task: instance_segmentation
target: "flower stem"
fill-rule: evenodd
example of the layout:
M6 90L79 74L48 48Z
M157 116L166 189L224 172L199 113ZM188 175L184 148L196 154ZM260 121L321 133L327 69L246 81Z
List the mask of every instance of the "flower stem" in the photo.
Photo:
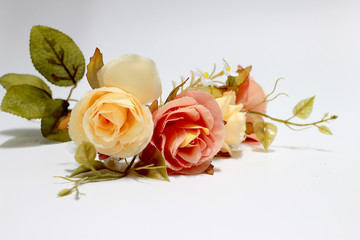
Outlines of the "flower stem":
M272 117L264 113L253 111L249 111L246 113L253 114L263 116L263 117L271 119L273 121L284 123L284 124L289 125L301 127L311 126L315 126L318 124L329 121L330 120L334 120L338 117L336 115L332 116L329 117L315 122L302 124L298 123L291 122L289 121L291 118L287 120L284 120Z
M73 87L72 87L66 100L67 101L69 101L73 92L73 91L77 86L76 82Z
M99 177L101 177L101 174L94 168L92 164L90 164L89 167L94 174Z

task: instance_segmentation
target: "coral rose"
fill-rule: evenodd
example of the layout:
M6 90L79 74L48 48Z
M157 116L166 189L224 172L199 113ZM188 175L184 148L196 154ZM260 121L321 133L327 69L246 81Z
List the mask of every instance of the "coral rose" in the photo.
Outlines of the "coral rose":
M231 147L236 147L243 141L245 137L246 123L246 116L245 112L240 112L243 106L242 104L235 105L235 92L231 91L229 92L225 92L222 97L215 99L219 105L222 112L223 120L226 122L225 127L225 141L221 149L232 154Z
M114 157L126 158L137 154L143 150L151 140L153 129L152 115L148 108L140 103L134 96L118 88L112 87L105 87L96 89L85 94L75 106L72 111L69 123L69 135L76 144L81 144L82 141L88 141L94 144L98 152Z
M169 174L197 174L202 172L208 168L214 155L217 154L224 142L225 133L221 110L214 98L208 93L196 91L190 91L178 95L175 99L167 103L162 107L153 113L154 127L154 134L151 142L161 151L167 165Z
M104 65L97 73L98 80L101 87L117 87L135 96L140 102L144 104L152 102L160 97L162 91L160 78L155 63L151 59L132 54L129 54L113 60Z

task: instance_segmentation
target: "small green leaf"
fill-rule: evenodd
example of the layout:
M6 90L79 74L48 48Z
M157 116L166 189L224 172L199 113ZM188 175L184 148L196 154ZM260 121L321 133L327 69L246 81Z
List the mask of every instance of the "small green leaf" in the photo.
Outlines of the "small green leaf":
M29 85L17 85L9 88L1 103L1 110L15 115L29 119L41 118L49 115L46 110L48 101L52 100L49 94L43 90L33 86Z
M97 152L95 147L92 143L85 141L78 147L78 148L75 154L75 159L79 164L87 166L91 166L93 163L96 157Z
M0 79L0 84L6 89L8 89L13 86L20 85L30 85L36 87L45 91L46 91L51 97L52 93L49 87L42 79L36 76L28 74L17 74L11 73L9 74L3 75Z
M142 176L149 178L160 180L164 180L169 181L169 180L166 168L165 161L161 153L156 147L151 144L149 144L143 151L139 156L140 160L135 166L135 172ZM145 167L148 166L150 167Z
M33 64L38 71L49 81L54 84L60 86L71 86L76 84L83 77L85 70L85 60L83 54L70 37L55 29L40 25L32 27L30 35L30 53Z
M329 114L329 112L328 112L324 114L323 119L325 119Z
M227 81L226 82L226 86L240 86L246 79L249 75L252 68L253 67L249 66L245 68L237 71L238 75L238 76L235 77L229 76Z
M179 85L174 88L170 93L168 97L165 102L166 103L174 99L177 95L177 93L182 86L186 84L185 83L190 79L188 77L186 80Z
M72 193L73 191L73 189L72 189L64 188L66 189L62 189L58 194L58 197L61 197L66 196Z
M68 132L68 129L58 129L58 127L62 120L66 118L69 112L68 108L69 104L67 101L60 99L54 99L56 100L48 101L46 108L46 112L50 115L47 117L43 117L41 123L41 131L43 136L47 139L55 141L64 142L71 141L71 139Z
M87 72L86 76L90 85L93 89L101 87L100 86L97 76L97 71L101 69L104 66L102 53L100 51L97 47L94 54L90 59L90 61L88 65L87 66Z
M323 125L319 126L317 126L319 131L324 134L331 135L332 135L332 133L329 128Z
M92 172L90 168L89 167L84 165L80 165L78 168L73 171L69 177L78 177L78 175L84 173L88 172ZM94 161L92 164L95 170L99 170L104 169L106 168L103 162L99 161Z
M157 100L153 101L153 102L149 107L150 112L153 113L158 109L159 105L158 104L158 100Z
M226 81L226 86L235 86L236 84L235 77L231 76L228 76L227 80Z
M263 146L266 152L267 151L268 151L269 146L270 146L274 139L277 133L277 128L274 124L262 121L256 121L254 124L254 132L257 137Z
M313 104L314 102L315 96L308 98L300 101L293 109L293 112L294 116L298 117L302 119L305 119L309 117L311 113L313 108Z
M205 90L215 98L218 98L223 96L223 93L228 89L226 88L214 87L208 86L206 87L202 85L199 85L198 87Z

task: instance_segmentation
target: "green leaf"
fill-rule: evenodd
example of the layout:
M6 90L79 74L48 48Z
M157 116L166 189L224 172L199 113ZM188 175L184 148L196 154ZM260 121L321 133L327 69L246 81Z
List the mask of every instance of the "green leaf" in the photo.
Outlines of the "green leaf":
M50 115L46 110L48 102L52 100L50 95L42 89L29 85L17 85L9 88L1 103L1 110L15 115L29 119L41 118Z
M274 139L277 133L277 128L274 124L266 122L262 121L256 121L254 124L254 132L266 151L268 151L269 146L270 146Z
M58 127L62 120L66 118L69 112L68 108L69 104L67 101L60 99L54 99L56 100L49 101L47 105L46 110L49 115L50 116L42 118L41 125L41 131L43 136L47 139L55 141L64 142L71 141L71 139L68 132L68 129L58 129Z
M302 119L305 119L309 117L311 113L313 108L313 104L314 102L315 96L308 98L300 101L293 109L293 112L294 116L298 117Z
M332 133L329 128L323 125L319 126L317 126L319 131L324 134L331 135L332 135Z
M62 189L58 194L58 197L61 197L69 195L73 192L73 189L64 188L66 189Z
M13 86L20 85L30 85L36 87L45 91L50 95L52 95L51 89L47 85L42 79L36 76L28 74L17 74L11 73L9 74L3 75L0 79L0 84L6 89L8 89Z
M87 66L87 72L86 76L90 85L93 89L101 87L100 86L97 76L97 71L101 69L104 66L102 53L100 51L97 47L92 58L90 58L90 61L88 65Z
M137 173L142 176L149 178L160 180L164 180L169 181L166 168L165 161L161 153L156 147L151 144L149 144L143 151L139 156L140 160L140 161L136 163L134 168L136 173Z
M84 173L88 172L92 172L90 168L89 167L84 165L80 165L78 168L73 171L69 177L78 177L78 175ZM94 161L92 164L95 170L99 170L104 169L106 168L103 162L99 161Z
M205 90L215 98L218 98L223 96L223 93L228 89L226 88L213 87L209 86L206 87L202 85L199 85L198 88L203 89Z
M93 163L96 157L97 152L95 147L92 143L85 141L78 147L78 148L75 154L75 159L79 164L87 166L91 166Z
M70 37L55 29L40 25L32 27L30 35L30 53L33 64L38 71L49 81L54 84L60 86L71 86L76 84L83 77L85 70L85 60L83 54Z
M238 75L238 76L235 77L229 76L226 82L226 86L240 86L246 79L249 75L252 68L253 67L249 66L245 68L237 71Z
M174 88L170 93L164 104L174 99L177 95L177 93L182 86L186 84L185 83L190 79L188 77L186 80L179 85Z
M153 102L149 107L150 112L153 113L157 110L159 106L158 105L158 100L157 100L153 101Z

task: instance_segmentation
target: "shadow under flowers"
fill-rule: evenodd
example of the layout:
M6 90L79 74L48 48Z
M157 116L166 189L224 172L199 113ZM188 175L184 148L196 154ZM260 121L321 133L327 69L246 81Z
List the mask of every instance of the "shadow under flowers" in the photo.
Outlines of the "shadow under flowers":
M8 136L12 137L12 138L4 142L0 145L0 148L14 148L31 147L43 145L55 144L59 142L57 142L48 140L43 137L40 130L38 129L24 128L26 129L12 129L1 131L0 130L0 135Z

